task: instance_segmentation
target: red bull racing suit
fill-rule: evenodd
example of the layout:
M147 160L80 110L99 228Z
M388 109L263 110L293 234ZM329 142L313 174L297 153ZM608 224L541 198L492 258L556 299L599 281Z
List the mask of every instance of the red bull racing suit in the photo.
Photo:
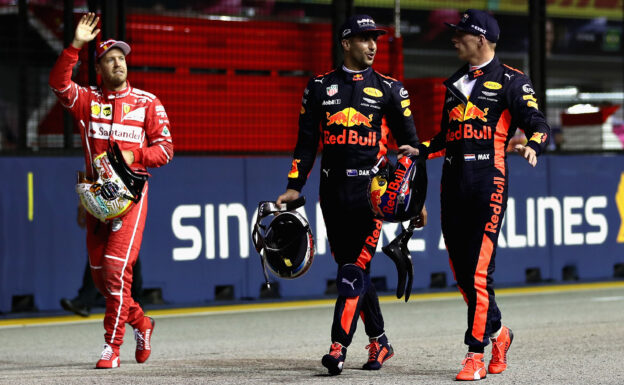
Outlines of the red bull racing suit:
M418 141L410 108L408 93L399 81L382 75L369 68L357 74L343 68L311 78L304 92L300 114L298 140L295 148L291 171L288 175L288 189L301 190L314 163L320 141L322 147L320 201L332 254L339 267L339 278L337 282L339 296L336 303L331 342L339 342L345 347L350 345L356 327L358 315L363 318L367 335L372 338L384 334L384 326L376 292L370 281L370 263L376 249L382 225L380 220L374 219L368 201L368 172L380 156L386 153L387 128L381 121L384 117L393 136L399 145L406 144L417 146ZM349 293L341 288L342 282L353 282L354 278L341 277L340 268L347 264L354 264L362 270L363 274ZM357 284L363 285L358 291Z
M471 73L466 65L443 83L447 88L440 132L428 143L423 143L419 148L432 154L445 149L445 157L441 185L441 211L442 231L450 259L450 264L461 292L468 306L468 328L465 335L465 343L472 347L483 347L489 343L489 336L501 328L501 314L496 304L492 277L495 267L495 257L498 237L507 204L508 184L508 174L505 150L517 127L523 130L529 140L527 145L539 155L546 147L550 134L550 129L538 106L529 78L521 72L503 64L495 57L488 65ZM469 79L477 80L468 98L454 84L468 73Z
M93 158L107 150L110 141L116 141L121 149L134 152L135 162L130 168L143 171L147 167L157 167L167 164L173 156L173 148L168 117L159 99L152 94L132 87L128 84L124 90L113 92L97 87L82 87L71 81L72 69L78 59L79 50L71 46L62 52L51 72L49 83L62 105L70 111L78 125L82 140L87 175L96 180L92 166ZM114 349L118 349L123 340L126 322L136 328L143 319L143 309L132 299L131 292L133 267L138 257L147 211L148 187L146 183L142 199L120 218L108 223L102 223L87 213L87 246L92 275L97 288L106 299L106 311L104 319L105 341Z

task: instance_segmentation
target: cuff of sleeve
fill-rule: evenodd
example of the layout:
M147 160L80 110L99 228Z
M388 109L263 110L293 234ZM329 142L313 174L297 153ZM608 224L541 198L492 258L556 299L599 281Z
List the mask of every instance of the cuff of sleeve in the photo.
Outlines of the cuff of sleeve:
M78 56L79 53L81 49L74 47L70 42L70 45L66 48L67 52L73 55Z
M133 149L132 152L134 156L134 163L142 163L142 161L143 155L139 148L135 148L137 149Z
M529 141L527 144L527 146L531 148L535 151L537 156L538 156L541 154L542 150L541 146L537 143L534 141Z
M301 192L302 189L305 183L306 182L303 182L298 179L290 179L288 180L287 189L291 189Z

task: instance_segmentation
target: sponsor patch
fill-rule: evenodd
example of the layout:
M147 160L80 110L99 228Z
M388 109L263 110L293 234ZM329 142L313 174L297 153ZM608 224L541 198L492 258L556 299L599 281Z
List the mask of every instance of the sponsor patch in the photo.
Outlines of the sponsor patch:
M527 104L528 107L532 107L533 108L538 109L538 105L537 103L532 101L528 101Z
M337 84L333 84L326 88L326 94L330 97L338 93L338 86Z
M524 92L528 94L533 94L535 93L531 86L527 83L522 86L523 93Z
M382 91L381 91L378 89L371 87L367 87L362 91L368 95L375 97L382 97L383 95Z
M486 95L484 96L492 97L498 95L496 92L484 91L482 91L482 94Z
M403 98L408 98L409 94L407 90L403 88L401 88L399 92L399 95Z
M410 104L410 100L408 99L401 101L401 107L404 108L408 107Z
M145 118L145 107L140 107L133 110L132 111L132 106L128 104L124 104L123 106L124 116L122 117L122 121L125 120L131 120L140 122L144 122Z
M501 87L503 86L499 83L491 81L488 81L483 84L486 88L495 90L503 88Z
M363 100L368 103L371 104L376 104L377 102L378 101L369 98L363 97Z
M408 108L406 108L403 113L404 116L407 117L411 116L412 114L410 109Z
M169 136L171 135L169 130L167 126L164 126L162 131L161 134L163 136Z
M288 174L288 178L292 178L294 179L298 178L299 174L298 168L298 164L299 164L301 160L299 159L293 159L291 167L291 169Z
M101 108L99 104L94 103L94 104L91 105L91 115L97 117L99 117L101 110Z
M332 99L330 100L324 100L322 103L322 105L337 105L341 104L341 99Z

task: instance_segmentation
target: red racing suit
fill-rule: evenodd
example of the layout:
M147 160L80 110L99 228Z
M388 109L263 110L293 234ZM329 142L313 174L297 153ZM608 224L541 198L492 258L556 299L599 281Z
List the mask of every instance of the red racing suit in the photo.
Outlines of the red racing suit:
M546 147L550 134L550 128L539 109L529 78L521 72L499 62L495 56L492 62L470 74L466 65L444 82L447 88L440 132L428 143L424 143L418 148L423 152L432 154L445 150L445 157L441 185L441 212L442 230L452 269L459 288L468 306L468 328L465 334L465 343L470 346L481 347L489 344L489 336L501 328L501 313L496 304L493 283L497 242L507 204L508 188L508 176L506 156L506 148L517 127L523 130L529 140L527 144L539 155ZM476 81L468 98L454 84L466 75Z
M311 78L304 92L299 120L299 132L287 188L301 191L313 166L320 141L323 146L321 163L320 202L332 254L339 267L337 283L339 295L336 303L332 328L332 342L339 342L345 347L350 345L356 328L358 315L362 317L367 335L372 338L377 337L384 333L384 323L375 289L370 282L370 262L375 253L383 221L374 218L368 200L369 171L375 164L378 158L386 153L388 127L399 145L408 144L415 147L419 144L409 104L409 94L398 80L381 75L370 67L362 72L352 73L342 68ZM363 270L363 279L359 278L357 282L364 281L358 295L345 295L341 285L345 285L340 269L347 264L354 264ZM382 122L383 117L387 122L387 128Z
M126 89L116 92L96 87L82 87L71 80L72 70L78 59L79 50L71 45L61 53L50 74L49 84L63 106L70 111L78 125L81 136L87 175L95 180L92 162L96 156L106 151L110 141L116 142L122 150L133 151L135 161L131 169L145 171L147 167L159 167L168 163L173 155L173 147L168 117L159 99L152 94L132 87L128 83ZM106 311L104 319L105 341L115 350L122 344L126 322L135 327L143 321L143 310L131 297L132 270L138 256L147 213L148 187L146 182L142 199L123 216L108 223L101 223L87 212L87 246L92 275L97 288L106 299Z

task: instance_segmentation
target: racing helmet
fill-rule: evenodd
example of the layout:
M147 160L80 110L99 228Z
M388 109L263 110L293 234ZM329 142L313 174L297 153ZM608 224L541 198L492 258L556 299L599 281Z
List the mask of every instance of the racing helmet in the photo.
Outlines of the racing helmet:
M313 236L308 222L302 215L295 211L272 210L273 202L262 202L255 228L253 238L257 251L261 254L263 267L267 267L275 276L286 279L292 279L300 277L308 271L312 264L314 256L314 245ZM266 227L258 222L260 218L271 213L277 213ZM270 206L262 208L263 203Z
M382 156L371 170L368 192L369 203L375 217L388 222L403 222L417 217L421 212L426 198L427 184L427 176L425 159L417 156L405 156L400 159L395 167L386 156Z

